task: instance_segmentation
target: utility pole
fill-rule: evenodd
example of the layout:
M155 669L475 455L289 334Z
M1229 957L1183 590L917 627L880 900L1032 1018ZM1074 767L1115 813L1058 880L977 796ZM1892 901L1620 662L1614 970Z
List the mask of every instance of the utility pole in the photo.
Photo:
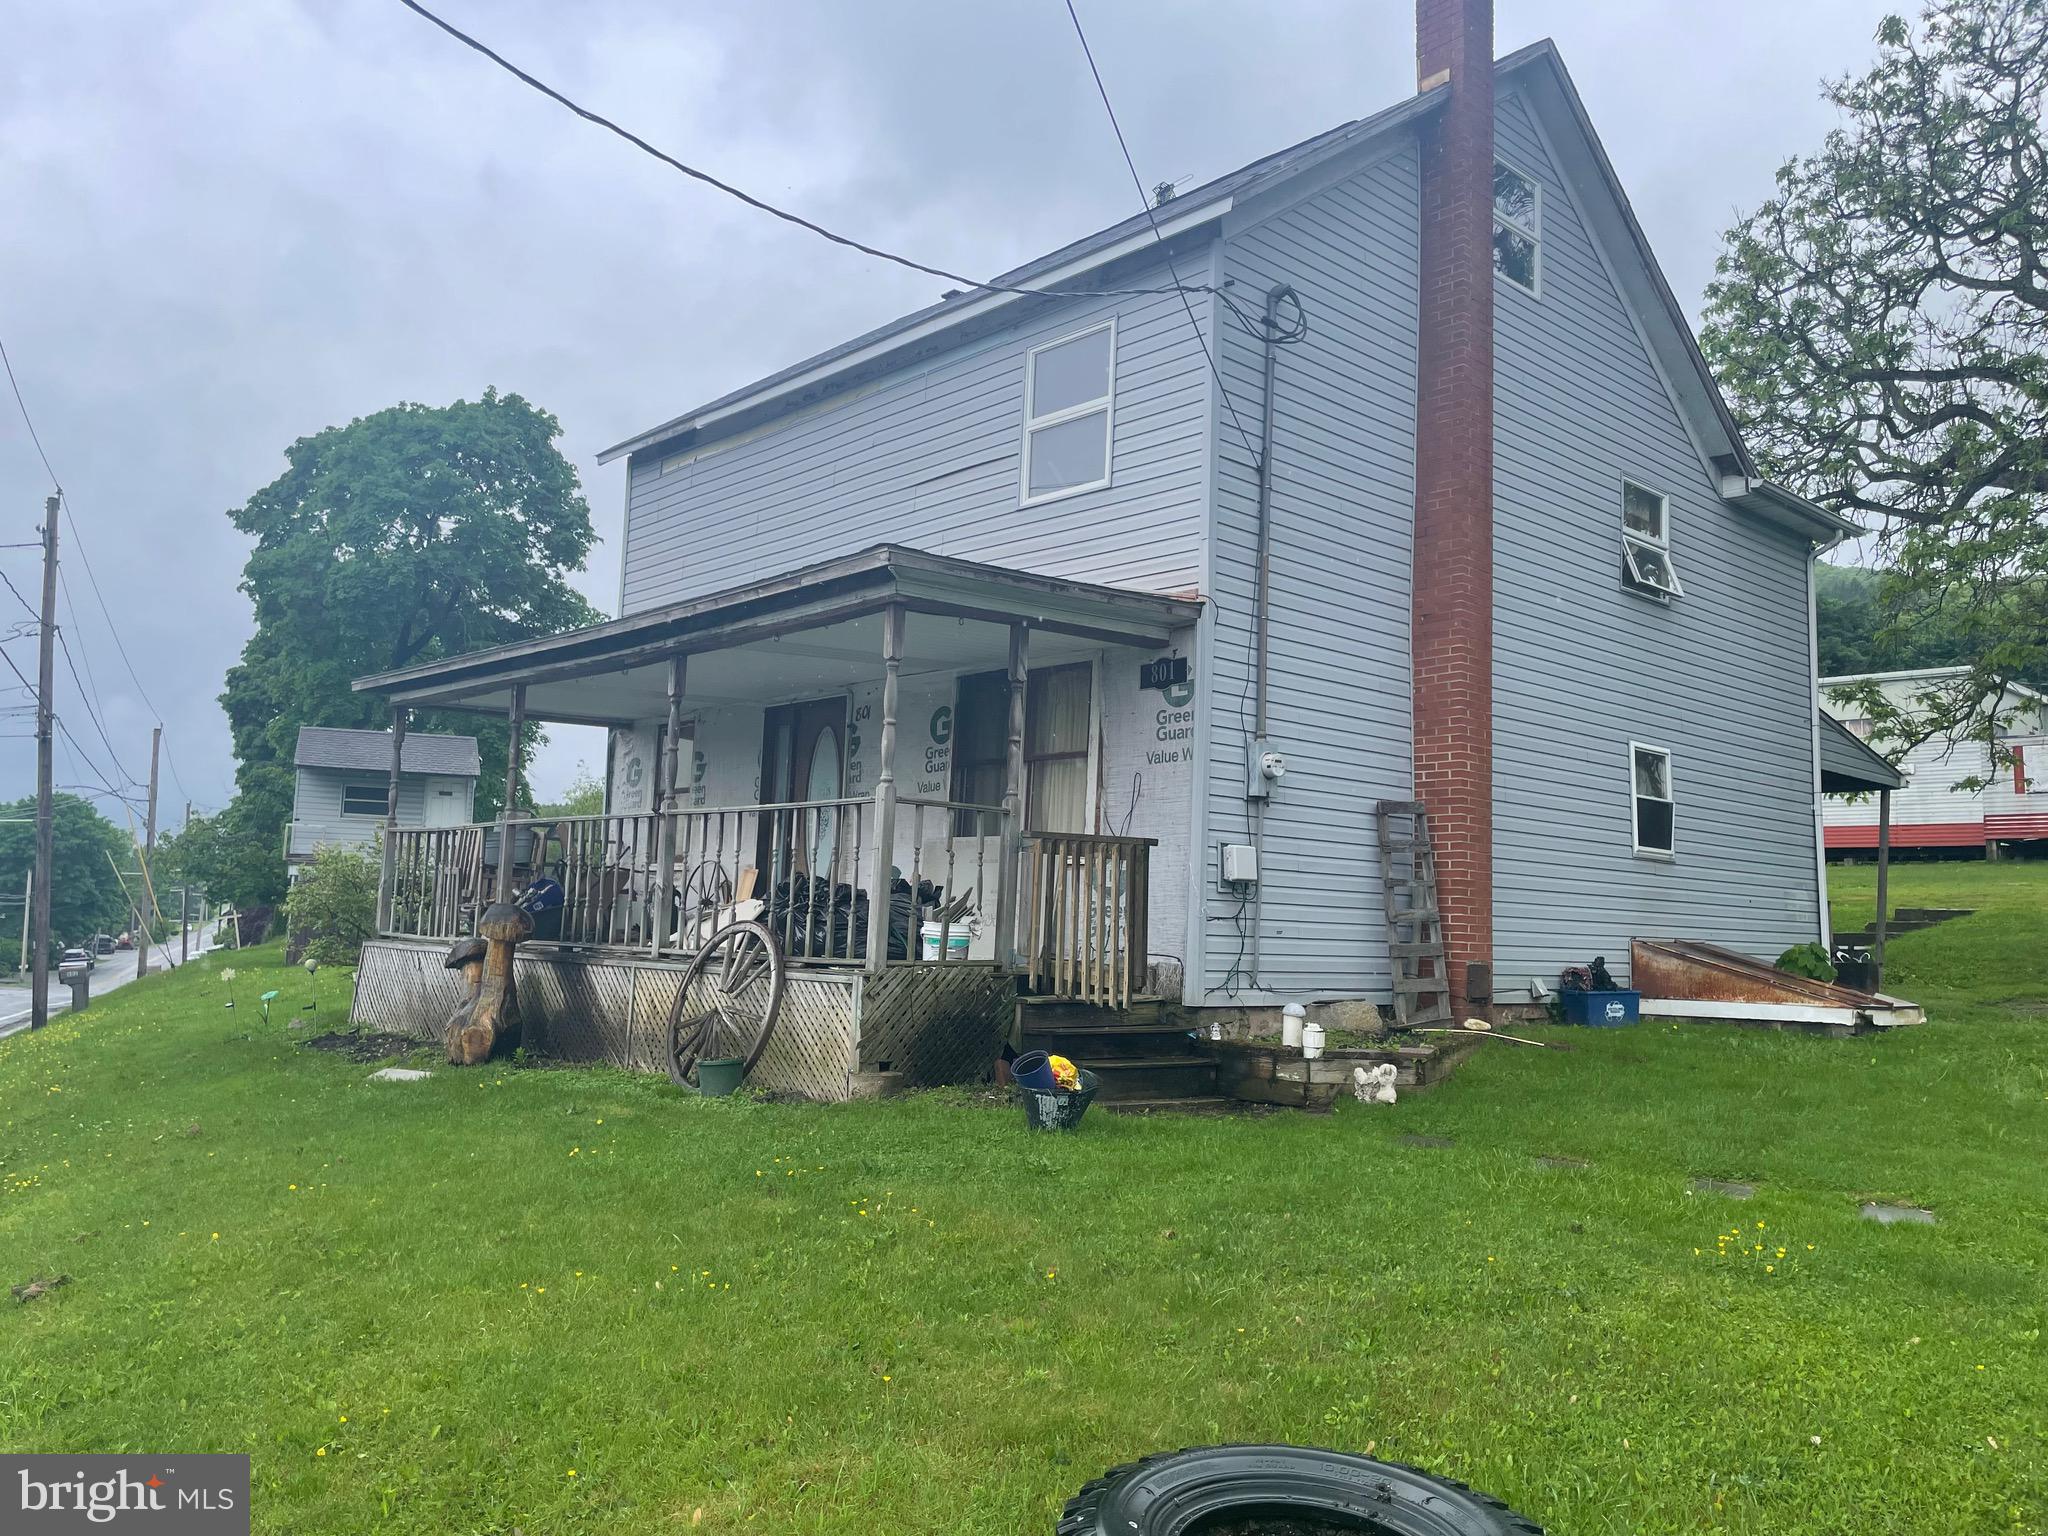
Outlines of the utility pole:
M189 917L188 904L189 874L181 877L180 886L181 950L180 965L189 961ZM192 817L192 806L189 800L185 802L185 812L181 834L188 834Z
M40 627L37 726L37 800L34 871L31 898L32 994L31 1029L43 1028L48 1022L49 959L53 849L53 699L59 496L51 495L45 502L44 555Z
M157 915L150 867L155 841L158 785L158 765L162 727L153 726L145 837L142 860L142 880L144 895L150 909L141 927L141 939L137 946L137 979L146 976L152 927Z

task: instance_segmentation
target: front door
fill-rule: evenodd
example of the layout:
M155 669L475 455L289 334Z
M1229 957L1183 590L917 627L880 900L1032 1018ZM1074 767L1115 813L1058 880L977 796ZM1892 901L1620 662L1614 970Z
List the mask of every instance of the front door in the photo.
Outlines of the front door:
M764 722L760 803L771 804L840 799L844 793L847 699L844 695L767 709ZM762 817L757 844L757 866L767 873L770 886L795 869L819 875L830 873L837 834L837 811L812 813L794 812ZM833 874L840 884L853 878L850 866Z

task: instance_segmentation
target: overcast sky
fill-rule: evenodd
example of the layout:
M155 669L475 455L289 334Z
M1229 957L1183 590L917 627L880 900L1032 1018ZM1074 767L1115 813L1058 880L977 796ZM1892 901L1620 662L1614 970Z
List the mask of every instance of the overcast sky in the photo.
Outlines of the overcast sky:
M602 539L579 583L604 611L615 611L624 465L595 466L602 447L934 297L943 284L819 241L674 174L538 96L387 0L0 0L0 330L140 685L129 676L71 545L69 637L89 668L123 773L146 775L149 727L160 709L170 750L165 817L225 803L234 770L217 694L252 625L236 582L247 549L222 513L280 474L290 441L404 399L440 404L496 384L557 414ZM1133 212L1134 197L1060 0L676 3L672 0L437 0L436 9L563 89L692 162L844 231L953 270L991 274ZM1871 0L1499 0L1499 51L1554 35L1679 298L1695 310L1725 225L1768 193L1773 168L1831 127L1817 82L1866 62L1884 5ZM1105 78L1145 181L1204 179L1411 92L1413 7L1407 0L1079 0ZM0 395L0 543L33 540L48 482L13 405ZM603 754L590 732L558 729L535 775L544 796ZM33 789L30 721L0 713L0 796ZM60 663L59 713L104 773L116 771ZM0 570L33 599L37 552L5 549ZM90 782L91 771L60 747L58 782ZM32 678L34 640L4 646Z

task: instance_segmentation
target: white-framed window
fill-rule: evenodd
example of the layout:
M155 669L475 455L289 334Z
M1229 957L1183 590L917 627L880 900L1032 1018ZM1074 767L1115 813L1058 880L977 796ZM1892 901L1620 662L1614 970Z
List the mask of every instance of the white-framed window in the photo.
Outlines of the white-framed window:
M1541 274L1541 186L1535 178L1503 160L1495 160L1494 173L1493 266L1502 277L1534 296L1540 296Z
M1625 579L1632 588L1664 599L1685 595L1671 558L1669 534L1669 505L1667 496L1625 479L1621 487L1621 513Z
M1633 844L1636 855L1667 859L1675 855L1675 802L1670 751L1657 747L1633 742L1629 743L1632 808Z
M1021 500L1024 506L1110 484L1116 337L1114 320L1033 349L1026 357Z
M349 784L342 787L340 812L345 816L373 816L381 819L386 814L388 785Z

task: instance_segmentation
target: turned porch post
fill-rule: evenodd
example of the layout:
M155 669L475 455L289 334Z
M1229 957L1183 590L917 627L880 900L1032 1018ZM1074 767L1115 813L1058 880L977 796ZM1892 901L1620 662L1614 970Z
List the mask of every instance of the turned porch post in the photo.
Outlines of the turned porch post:
M670 658L668 669L666 733L660 772L659 792L656 798L658 887L652 923L651 953L658 958L667 942L674 922L677 786L681 761L679 746L687 657L679 652Z
M377 912L377 929L380 934L389 932L392 926L396 864L396 836L399 825L399 804L403 745L409 718L408 707L395 703L392 708L391 745Z
M884 672L880 742L880 769L875 790L874 866L870 874L866 969L877 974L886 965L891 912L897 795L895 765L900 666L904 640L905 611L901 604L891 604L883 614L883 650ZM914 932L909 935L909 944L918 942Z
M1028 626L1018 621L1009 627L1007 749L1006 753L996 916L997 960L1007 966L1018 963L1017 929L1020 900L1019 882L1022 822L1025 733L1028 674Z
M523 683L514 686L508 716L508 745L504 797L500 819L500 842L495 901L508 902L512 893L512 872L515 859L514 829L512 824L518 787L521 746L526 707L526 688Z

